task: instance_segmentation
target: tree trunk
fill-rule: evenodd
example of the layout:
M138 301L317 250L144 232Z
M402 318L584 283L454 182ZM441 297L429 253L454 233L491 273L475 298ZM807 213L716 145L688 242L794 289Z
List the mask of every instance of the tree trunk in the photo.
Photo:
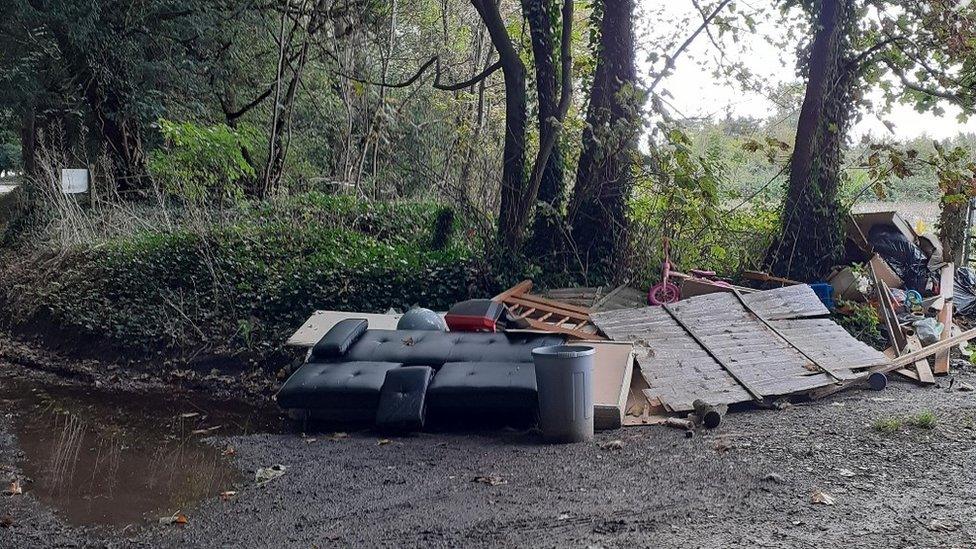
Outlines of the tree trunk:
M523 7L530 29L535 69L538 109L539 142L543 142L557 131L550 120L558 117L559 96L557 87L558 78L555 59L556 53L551 21L553 15L548 8L553 4L545 0L523 0ZM560 214L565 199L563 155L558 140L548 156L543 172L536 201L548 205L544 210L536 211L529 251L532 255L537 257L551 254L556 249Z
M525 193L525 148L527 117L526 108L525 67L513 44L494 0L471 0L485 24L492 42L498 52L504 77L506 110L501 201L498 223L499 240L511 250L517 249L520 238L518 223L519 208Z
M37 129L36 116L34 107L30 107L28 111L23 116L20 131L21 159L22 169L25 177L29 179L37 174L36 159Z
M780 234L770 249L768 263L775 274L788 278L806 281L821 279L842 258L843 246L840 218L842 214L837 198L844 142L851 115L851 99L854 74L846 55L849 47L848 28L856 14L849 0L821 0L814 39L810 50L806 91L799 116L794 149L790 167L788 191L783 206Z
M598 59L591 90L575 187L568 211L568 222L575 251L583 265L609 273L626 243L627 227L627 206L633 183L631 171L639 132L641 96L637 88L633 23L634 0L605 0L600 30Z
M963 187L972 183L962 180L954 182L952 188L943 188L943 196L941 200L941 209L938 223L939 227L938 236L943 248L943 257L945 261L949 261L961 266L966 265L964 256L970 199L966 194Z

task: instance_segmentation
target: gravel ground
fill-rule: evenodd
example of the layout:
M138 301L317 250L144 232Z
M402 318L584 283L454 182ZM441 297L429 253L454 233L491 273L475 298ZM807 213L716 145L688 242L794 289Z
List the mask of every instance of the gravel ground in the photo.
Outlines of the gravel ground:
M24 495L0 497L0 547L169 547L528 546L786 547L976 547L976 455L976 393L958 390L963 384L976 385L975 373L962 371L936 388L921 388L898 382L882 392L850 391L825 400L778 409L731 413L719 429L687 438L683 432L662 427L629 428L598 434L595 443L558 446L541 445L535 434L507 430L475 433L432 433L381 442L382 436L368 431L350 433L347 439L320 434L262 434L213 440L215 444L234 446L236 463L252 478L256 468L281 463L289 468L283 476L260 487L248 482L231 501L208 500L187 511L186 526L151 524L110 531L68 525L25 490ZM7 414L0 419L0 482L17 477L20 457ZM817 490L833 498L833 505L811 503ZM914 425L928 411L934 415L934 425ZM879 420L887 420L891 432L881 432ZM13 365L0 363L9 376Z

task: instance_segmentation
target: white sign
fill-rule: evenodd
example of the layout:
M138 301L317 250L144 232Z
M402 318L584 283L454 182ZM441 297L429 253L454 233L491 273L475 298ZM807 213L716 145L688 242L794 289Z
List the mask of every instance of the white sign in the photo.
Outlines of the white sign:
M61 173L61 186L63 194L78 194L88 192L89 188L89 171L86 169L63 169Z

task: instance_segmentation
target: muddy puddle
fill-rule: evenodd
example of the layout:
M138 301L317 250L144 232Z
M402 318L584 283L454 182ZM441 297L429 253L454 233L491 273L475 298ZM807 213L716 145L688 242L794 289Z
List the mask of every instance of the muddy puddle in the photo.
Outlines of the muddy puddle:
M188 512L200 501L234 489L244 481L242 473L231 463L232 448L202 441L207 437L273 431L281 427L273 411L248 409L245 405L211 401L194 394L122 393L0 379L0 412L13 413L12 426L24 458L18 464L28 479L23 489L54 510L56 514L71 524L101 527L140 526L181 511Z

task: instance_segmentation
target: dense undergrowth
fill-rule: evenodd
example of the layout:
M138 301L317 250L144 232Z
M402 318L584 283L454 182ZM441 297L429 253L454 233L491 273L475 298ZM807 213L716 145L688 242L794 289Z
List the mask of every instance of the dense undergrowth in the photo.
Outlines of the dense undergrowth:
M315 309L336 309L378 312L417 304L440 309L492 285L479 262L476 240L461 232L449 208L423 203L368 204L341 197L309 193L279 203L243 204L228 223L163 230L147 230L65 250L32 253L24 245L8 253L0 274L8 313L13 323L28 323L40 319L76 336L104 339L124 349L168 355L250 353L261 357L275 351Z

